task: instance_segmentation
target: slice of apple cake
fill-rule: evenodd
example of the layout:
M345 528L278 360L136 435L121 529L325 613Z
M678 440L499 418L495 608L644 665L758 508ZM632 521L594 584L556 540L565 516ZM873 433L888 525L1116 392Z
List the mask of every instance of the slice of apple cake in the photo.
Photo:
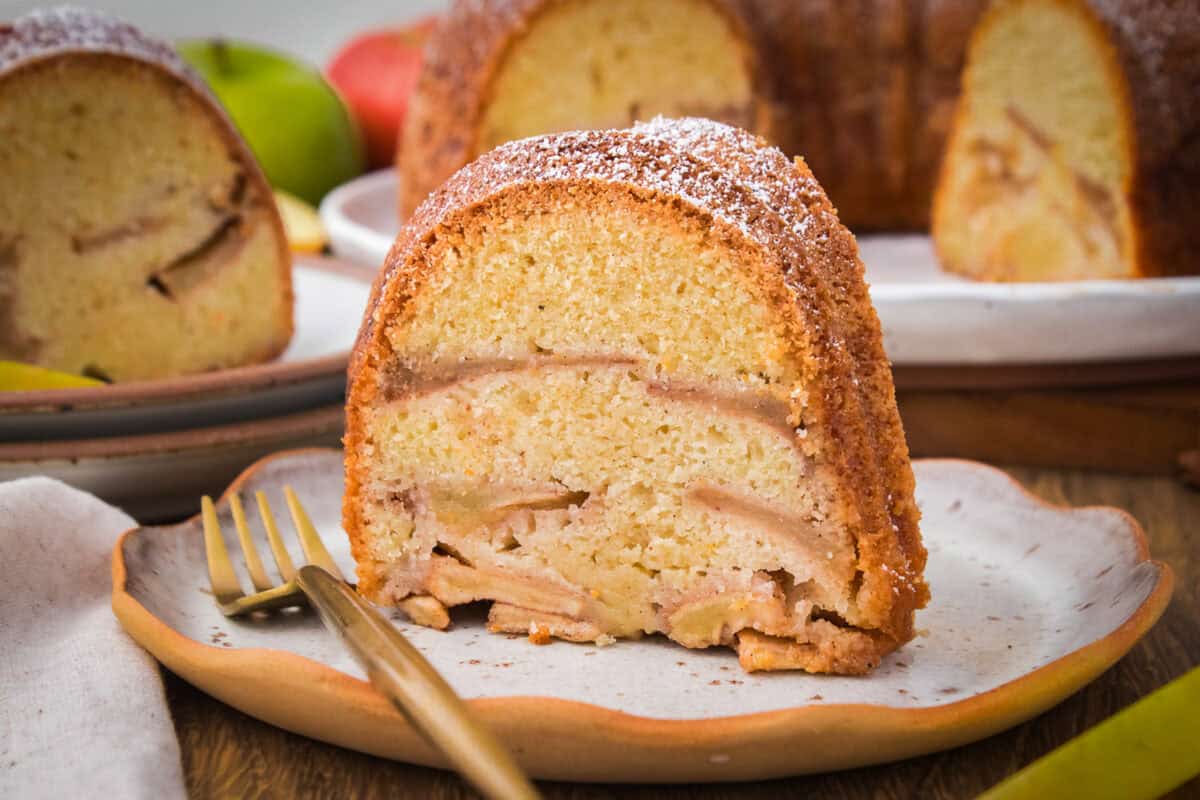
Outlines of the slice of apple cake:
M120 381L179 375L267 360L284 350L292 333L291 265L284 233L266 181L240 136L198 76L167 46L104 14L80 9L38 10L0 29L0 357Z
M420 207L397 241L376 285L351 366L347 409L345 527L352 541L361 592L376 601L399 605L423 625L446 626L449 606L491 600L490 629L590 642L659 632L688 647L733 646L746 669L802 669L816 672L863 673L913 635L913 614L927 600L913 479L875 313L869 302L855 243L806 166L740 131L711 121L659 121L629 130L562 133L506 144L463 169Z
M1002 281L1046 281L1151 277L1200 274L1200 2L1182 0L996 0L984 16L970 39L960 101L934 201L933 237L945 267L973 278Z

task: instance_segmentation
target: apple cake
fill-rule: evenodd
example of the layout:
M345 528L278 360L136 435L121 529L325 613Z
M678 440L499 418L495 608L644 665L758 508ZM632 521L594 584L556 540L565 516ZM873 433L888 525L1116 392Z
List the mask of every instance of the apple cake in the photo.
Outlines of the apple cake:
M412 100L399 152L400 212L404 219L438 185L470 160L504 141L561 130L619 127L657 116L707 116L762 134L790 154L804 156L837 206L842 221L854 230L927 228L931 192L952 113L966 40L986 0L866 0L852 4L836 0L555 0L456 0L427 45L425 65Z
M271 359L285 348L292 331L292 297L289 253L269 187L235 129L201 81L168 47L103 14L77 9L37 11L0 28L0 224L0 358L118 381L155 378L246 364Z
M1200 273L1200 4L1190 0L1002 0L990 8L970 42L962 96L935 199L933 235L945 267L974 278L1003 281L1127 278Z
M863 674L913 635L913 615L927 598L913 479L877 318L868 298L856 245L807 167L745 132L711 121L687 118L616 130L551 134L502 145L461 170L423 204L400 233L373 291L348 374L344 523L356 559L359 590L374 601L401 607L418 623L444 628L450 606L489 600L491 630L598 643L658 632L687 647L734 646L745 669Z

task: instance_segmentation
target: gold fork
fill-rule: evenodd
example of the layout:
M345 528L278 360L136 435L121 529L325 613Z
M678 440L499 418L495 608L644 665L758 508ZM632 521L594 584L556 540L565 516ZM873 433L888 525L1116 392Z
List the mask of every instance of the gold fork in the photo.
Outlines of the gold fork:
M208 568L213 595L221 612L229 617L305 604L306 599L316 609L327 628L336 634L365 669L373 686L384 694L426 740L445 755L449 762L486 797L525 800L539 795L499 741L472 717L466 705L430 664L399 631L345 581L291 487L284 486L284 493L307 563L297 569L288 555L264 492L256 492L256 500L272 554L284 583L276 586L266 572L250 531L239 495L230 494L229 502L245 562L255 593L246 596L229 558L212 499L202 497L202 514Z

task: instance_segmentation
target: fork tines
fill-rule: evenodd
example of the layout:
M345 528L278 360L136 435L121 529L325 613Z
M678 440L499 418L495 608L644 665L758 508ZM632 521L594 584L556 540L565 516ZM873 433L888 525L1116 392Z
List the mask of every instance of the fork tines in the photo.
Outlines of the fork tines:
M304 598L295 583L296 569L283 541L266 495L261 489L255 493L259 513L269 546L283 583L277 585L267 573L250 529L240 497L235 491L227 497L248 573L256 594L246 597L232 563L221 530L214 503L209 496L202 497L202 516L210 583L217 603L224 613L231 615L272 607L303 604ZM339 580L344 579L292 488L285 485L284 493L294 527L307 562L323 568Z

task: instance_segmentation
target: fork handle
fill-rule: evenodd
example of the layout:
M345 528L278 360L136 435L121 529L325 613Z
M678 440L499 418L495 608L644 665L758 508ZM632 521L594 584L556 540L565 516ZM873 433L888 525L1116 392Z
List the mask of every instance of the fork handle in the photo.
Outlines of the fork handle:
M366 671L373 686L384 694L426 740L445 755L451 764L484 796L498 800L536 800L539 794L500 742L472 716L466 705L433 667L390 622L345 583L317 566L307 565L300 568L296 576L297 583L316 609L325 625L340 638Z

